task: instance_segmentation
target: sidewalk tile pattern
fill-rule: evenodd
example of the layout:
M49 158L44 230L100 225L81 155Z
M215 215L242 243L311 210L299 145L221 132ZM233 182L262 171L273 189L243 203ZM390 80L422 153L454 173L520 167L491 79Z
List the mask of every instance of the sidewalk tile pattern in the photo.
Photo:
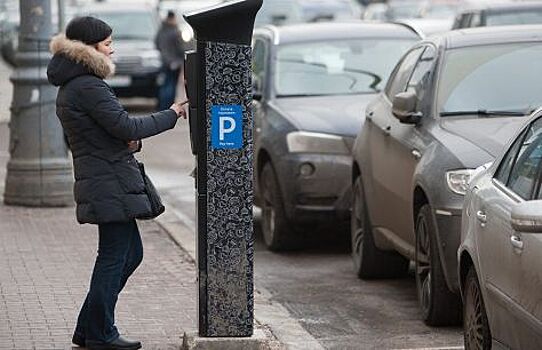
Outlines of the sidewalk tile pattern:
M73 208L53 209L17 208L0 205L0 349L72 349L71 336L79 309L88 287L97 247L97 227L92 225L79 225L75 222ZM142 341L145 349L179 349L184 331L196 330L196 272L192 260L153 222L139 222L144 244L145 256L142 264L132 277L119 298L116 317L118 329L125 335Z

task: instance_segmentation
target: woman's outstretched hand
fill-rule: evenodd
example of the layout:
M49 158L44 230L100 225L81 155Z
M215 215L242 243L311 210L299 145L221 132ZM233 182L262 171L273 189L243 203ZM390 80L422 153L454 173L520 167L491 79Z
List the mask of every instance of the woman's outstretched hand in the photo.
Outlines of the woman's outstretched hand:
M184 119L188 118L187 117L187 115L184 105L188 103L188 101L184 101L184 102L175 103L169 108L176 112L178 117L182 117Z

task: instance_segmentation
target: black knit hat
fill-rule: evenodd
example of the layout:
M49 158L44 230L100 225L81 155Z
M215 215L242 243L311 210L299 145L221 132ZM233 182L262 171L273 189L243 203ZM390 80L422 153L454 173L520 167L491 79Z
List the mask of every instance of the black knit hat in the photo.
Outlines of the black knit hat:
M92 45L100 42L104 40L112 34L112 28L108 24L101 20L90 16L83 17L76 17L70 21L66 28L66 37L71 40L78 40L88 45Z

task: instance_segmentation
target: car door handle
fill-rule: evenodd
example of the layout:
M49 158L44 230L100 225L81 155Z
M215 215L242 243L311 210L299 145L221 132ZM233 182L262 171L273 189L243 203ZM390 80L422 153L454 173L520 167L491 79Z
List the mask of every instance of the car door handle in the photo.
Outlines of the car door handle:
M479 221L483 224L487 223L487 215L482 211L477 211L476 216L478 220Z
M512 235L510 238L511 243L513 247L519 249L523 249L524 245L524 243L519 236L515 235Z
M415 149L414 148L411 152L412 156L417 160L419 160L422 156L421 152L419 150Z

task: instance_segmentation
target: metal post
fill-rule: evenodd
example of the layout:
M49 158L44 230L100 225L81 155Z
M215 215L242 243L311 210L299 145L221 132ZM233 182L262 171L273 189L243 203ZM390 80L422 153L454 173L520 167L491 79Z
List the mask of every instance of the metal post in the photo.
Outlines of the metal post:
M251 57L252 53L250 44L256 14L262 4L262 0L238 0L196 13L190 14L184 17L194 30L197 43L197 51L188 54L186 65L187 93L190 100L190 122L192 142L197 158L197 243L199 290L198 295L199 309L199 335L205 337L250 337L253 333L254 296L253 291L253 166Z
M20 0L20 16L21 20L18 51L16 55L17 66L11 78L14 88L11 110L10 133L10 159L7 166L7 172L4 201L7 205L38 206L67 206L73 203L72 189L73 179L67 148L64 141L63 132L59 121L55 114L55 104L57 89L49 84L46 75L46 68L51 56L47 47L54 31L51 18L51 0Z
M66 18L64 17L66 16L65 11L65 1L63 0L57 0L58 14L58 31L60 32L64 31L66 23L65 22Z

